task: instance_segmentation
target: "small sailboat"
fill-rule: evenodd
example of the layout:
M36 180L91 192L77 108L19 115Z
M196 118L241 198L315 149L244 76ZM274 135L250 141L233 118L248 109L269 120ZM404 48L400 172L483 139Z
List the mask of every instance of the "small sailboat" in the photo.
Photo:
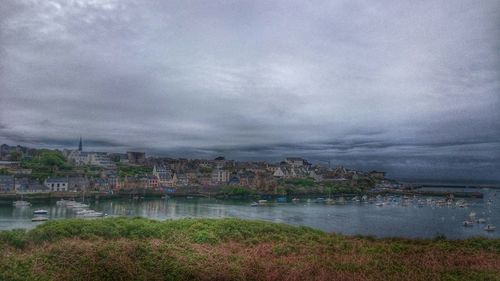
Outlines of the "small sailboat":
M487 224L484 228L484 230L490 232L495 231L496 227L495 226L491 224Z
M13 206L17 207L21 207L32 206L30 205L32 204L27 201L23 200L23 195L21 192L21 200L18 200L13 202Z
M467 220L463 221L463 226L466 227L471 227L475 224L474 223L473 221L472 221Z

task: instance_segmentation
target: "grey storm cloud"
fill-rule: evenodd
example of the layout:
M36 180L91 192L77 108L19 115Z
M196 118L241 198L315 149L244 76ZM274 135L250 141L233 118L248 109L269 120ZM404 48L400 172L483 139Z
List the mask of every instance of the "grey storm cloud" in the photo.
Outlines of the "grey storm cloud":
M500 3L495 0L465 1L235 1L17 0L3 0L0 7L0 142L41 147L75 147L81 134L88 148L115 151L137 148L159 155L194 157L210 157L220 154L239 159L278 159L294 155L367 169L385 169L394 175L445 178L500 180Z

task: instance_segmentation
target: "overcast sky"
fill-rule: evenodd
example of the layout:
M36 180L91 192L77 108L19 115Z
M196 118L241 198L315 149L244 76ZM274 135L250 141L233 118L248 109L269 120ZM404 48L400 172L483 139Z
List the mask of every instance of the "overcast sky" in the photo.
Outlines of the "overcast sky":
M311 160L331 158L332 164L364 169L384 169L397 178L500 180L500 4L499 0L359 1L185 1L66 0L54 1L1 0L0 5L0 143L19 144L36 147L77 148L79 135L83 136L85 150L124 151L138 148L157 155L207 158L222 154L229 158L275 160L288 156L304 156Z

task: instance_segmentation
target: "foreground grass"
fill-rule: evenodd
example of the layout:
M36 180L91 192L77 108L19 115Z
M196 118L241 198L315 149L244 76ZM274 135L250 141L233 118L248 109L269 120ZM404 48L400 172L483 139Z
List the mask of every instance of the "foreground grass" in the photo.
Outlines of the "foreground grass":
M500 280L500 239L488 239L478 238L456 241L440 240L375 239L368 237L350 237L326 233L306 227L293 227L281 224L233 219L188 219L162 222L138 218L110 218L99 220L65 220L48 222L28 232L20 230L0 232L0 280Z

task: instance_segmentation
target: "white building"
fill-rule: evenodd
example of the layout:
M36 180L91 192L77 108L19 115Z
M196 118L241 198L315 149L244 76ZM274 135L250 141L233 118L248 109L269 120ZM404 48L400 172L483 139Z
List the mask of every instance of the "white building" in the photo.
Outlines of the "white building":
M226 183L229 181L230 173L229 171L220 169L214 169L212 172L212 182L216 184Z
M48 188L49 188L51 192L66 191L68 191L68 182L66 178L50 178L45 180L44 185Z

